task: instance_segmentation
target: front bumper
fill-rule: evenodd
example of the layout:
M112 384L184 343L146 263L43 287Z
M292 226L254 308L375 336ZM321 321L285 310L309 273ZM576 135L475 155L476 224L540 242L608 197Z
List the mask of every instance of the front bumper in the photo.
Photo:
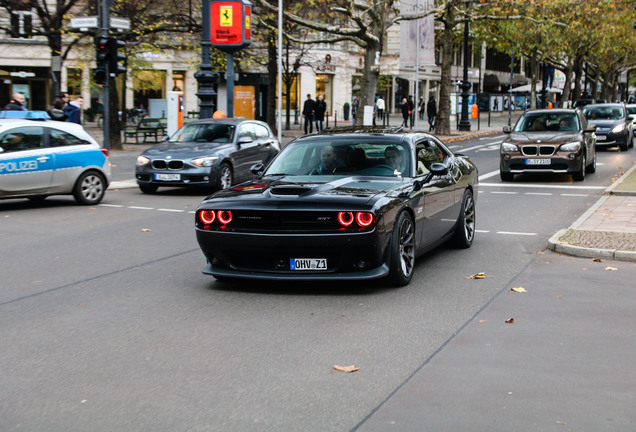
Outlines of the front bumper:
M219 172L218 167L197 167L187 166L182 169L177 170L161 169L156 169L149 166L140 167L138 166L135 171L135 175L138 185L151 184L159 186L174 187L199 186L213 186L218 182Z
M549 157L530 157L521 155L517 156L510 156L509 158L501 157L500 168L502 172L516 173L539 172L564 173L571 173L579 171L581 166L581 158L580 154L574 154L573 159L565 155L557 155ZM533 163L528 161L530 160L536 161L541 159L542 163ZM550 161L548 163L543 161Z
M197 240L208 262L203 272L214 276L256 279L297 280L361 280L381 278L389 274L388 249L390 234L380 234L377 230L359 233L311 234L280 234L246 233L207 231L197 228L196 232ZM289 262L293 259L326 259L327 266L326 270L292 270Z
M608 130L608 131L597 130L596 135L596 145L599 146L609 147L616 146L624 146L628 144L629 134L628 130L618 133L613 133Z

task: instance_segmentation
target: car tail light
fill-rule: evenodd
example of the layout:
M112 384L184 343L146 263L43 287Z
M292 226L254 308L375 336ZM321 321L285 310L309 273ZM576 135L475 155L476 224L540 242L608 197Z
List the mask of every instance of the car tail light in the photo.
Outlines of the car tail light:
M337 217L338 221L342 226L347 227L351 225L352 224L354 220L354 216L352 212L339 212Z
M199 220L205 224L210 224L214 222L215 218L215 212L212 210L203 210L199 212Z
M225 225L229 224L232 220L232 214L230 211L220 210L217 213L217 215L218 219L221 224Z
M109 157L109 153L108 149L104 148L100 148L101 152L106 156L107 159Z
M356 221L359 226L363 228L369 227L373 222L374 218L373 219L373 214L368 212L358 212L356 215Z

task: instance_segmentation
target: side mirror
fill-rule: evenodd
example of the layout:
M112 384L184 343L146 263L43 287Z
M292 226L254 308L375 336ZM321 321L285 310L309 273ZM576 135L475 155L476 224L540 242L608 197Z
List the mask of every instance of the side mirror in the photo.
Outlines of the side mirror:
M510 126L507 125L503 127L503 133L510 134L511 132L512 131Z
M244 136L239 138L238 142L239 146L240 144L244 144L253 142L253 138L252 138L248 136Z
M449 168L445 165L441 163L432 163L429 169L432 174L438 176L442 176L448 174L449 170Z
M596 125L588 125L584 132L588 133L592 133L596 131L597 127Z
M263 174L264 170L264 164L260 163L259 163L252 165L250 168L250 172L255 175L259 176Z

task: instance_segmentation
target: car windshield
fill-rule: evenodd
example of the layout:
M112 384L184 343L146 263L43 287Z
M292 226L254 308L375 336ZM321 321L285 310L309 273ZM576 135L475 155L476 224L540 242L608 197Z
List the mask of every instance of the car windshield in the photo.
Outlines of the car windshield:
M233 125L210 123L197 124L193 123L184 126L175 133L169 140L169 142L201 142L224 143L228 143L232 142L235 129Z
M576 114L571 112L559 113L561 112L555 112L551 113L527 113L521 117L515 126L514 132L570 132L580 130L579 120Z
M386 139L381 136L375 137L346 138L329 136L310 138L291 144L284 148L268 168L264 175L294 175L298 176L313 175L332 176L361 175L395 177L410 176L411 159L409 147L400 141Z
M589 120L619 120L625 118L623 110L620 106L586 106L583 111L585 117Z
M627 107L626 107L628 114L636 114L636 106L629 106Z

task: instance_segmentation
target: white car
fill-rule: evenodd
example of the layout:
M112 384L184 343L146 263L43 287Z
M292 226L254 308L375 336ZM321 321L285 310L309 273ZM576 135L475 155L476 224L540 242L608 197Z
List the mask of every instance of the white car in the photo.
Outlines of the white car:
M79 124L46 120L47 114L39 115L35 112L24 112L25 118L3 118L8 116L15 117L15 112L2 111L0 115L0 199L17 198L28 198L32 200L41 200L51 195L73 195L78 204L95 205L101 201L110 181L111 169L107 150L102 148Z

